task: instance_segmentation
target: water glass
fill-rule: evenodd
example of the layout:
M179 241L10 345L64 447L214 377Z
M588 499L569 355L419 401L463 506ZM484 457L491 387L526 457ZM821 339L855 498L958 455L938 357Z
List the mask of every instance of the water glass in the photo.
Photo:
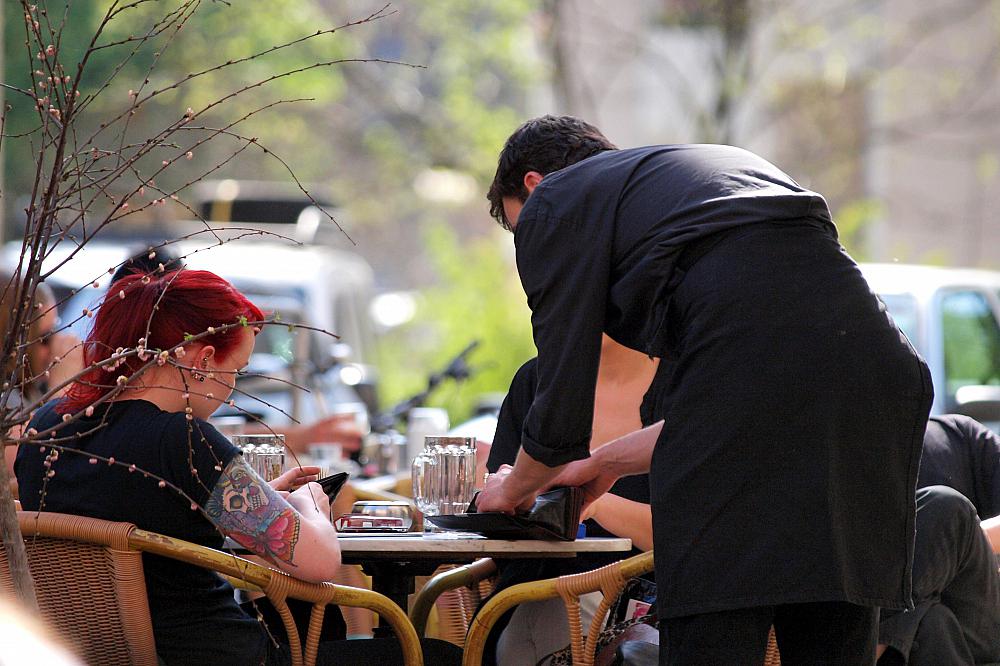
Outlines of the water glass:
M242 450L245 461L253 469L266 481L270 481L281 475L284 471L285 453L285 446L284 435L276 434L242 434L232 436L232 443Z
M451 515L465 512L475 492L476 447L474 437L427 436L423 450L415 457L412 467L412 475L414 498L418 508L425 516Z

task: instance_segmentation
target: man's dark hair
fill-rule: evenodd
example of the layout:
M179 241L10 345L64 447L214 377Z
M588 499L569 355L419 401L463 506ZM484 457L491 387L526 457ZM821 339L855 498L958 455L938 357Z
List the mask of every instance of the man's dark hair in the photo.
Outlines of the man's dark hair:
M163 265L163 273L175 271L184 267L182 260L177 257L168 249L162 247L154 251L149 248L137 250L130 258L120 265L112 277L110 285L127 276L138 273L152 275L160 274L160 266ZM153 254L152 258L148 255Z
M536 171L543 176L571 165L604 151L618 149L596 127L575 117L546 115L525 122L508 138L500 154L496 174L487 195L491 205L490 213L505 229L510 230L511 226L504 213L503 197L515 197L523 202L528 198L528 192L523 183L524 175L530 171Z

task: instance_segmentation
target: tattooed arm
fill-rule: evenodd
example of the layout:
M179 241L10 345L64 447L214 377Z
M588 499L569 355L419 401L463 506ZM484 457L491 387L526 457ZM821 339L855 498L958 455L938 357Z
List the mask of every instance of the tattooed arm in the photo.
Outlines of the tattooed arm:
M330 581L340 563L340 551L336 533L329 519L329 501L317 483L309 483L284 497L259 477L238 454L224 469L210 495L206 508L209 517L220 530L248 549L272 562L276 567L298 578L309 581Z

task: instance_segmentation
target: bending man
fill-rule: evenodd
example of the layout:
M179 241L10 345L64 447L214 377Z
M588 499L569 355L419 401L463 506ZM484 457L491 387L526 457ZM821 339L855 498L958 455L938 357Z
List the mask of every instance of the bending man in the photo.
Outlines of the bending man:
M667 364L669 374L653 408L666 423L651 460L650 479L661 629L665 631L661 661L673 664L761 663L769 626L774 624L784 659L800 663L822 656L826 663L860 664L874 661L878 607L901 608L910 605L915 486L922 436L933 394L928 369L886 314L849 256L842 250L825 201L755 154L729 146L681 145L618 150L597 129L572 117L545 117L527 122L507 140L489 196L495 218L514 231L518 270L528 298L538 356L538 384L513 473L493 477L477 501L481 510L512 511L528 502L570 462L587 456L602 332Z

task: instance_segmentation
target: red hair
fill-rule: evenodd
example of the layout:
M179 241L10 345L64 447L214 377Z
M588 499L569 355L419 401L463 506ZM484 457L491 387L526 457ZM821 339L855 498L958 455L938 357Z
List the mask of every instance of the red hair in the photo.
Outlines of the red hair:
M85 408L113 389L119 376L130 377L149 361L140 359L134 354L123 358L117 369L111 372L102 367L92 366L108 359L119 349L135 349L144 337L144 346L152 354L183 344L187 336L204 333L211 327L220 328L243 321L259 321L263 319L262 311L224 279L210 272L184 269L158 275L138 273L124 277L110 286L97 311L93 327L83 346L84 367L89 369L70 388L58 411L62 413L73 413ZM224 358L239 345L241 326L233 326L199 338L198 343L214 346L218 355ZM180 364L190 365L181 359Z

